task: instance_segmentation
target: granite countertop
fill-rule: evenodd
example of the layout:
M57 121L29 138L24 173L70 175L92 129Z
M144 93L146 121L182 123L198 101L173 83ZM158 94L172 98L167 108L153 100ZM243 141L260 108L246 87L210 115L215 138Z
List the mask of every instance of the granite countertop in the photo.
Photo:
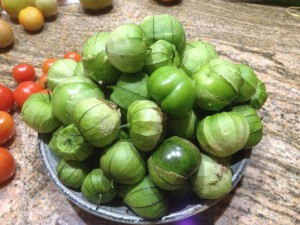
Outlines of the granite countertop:
M62 57L65 52L75 49L80 51L87 38L98 31L109 31L123 23L137 23L147 15L168 13L177 17L183 24L186 30L188 40L206 40L213 44L221 56L234 62L246 63L254 68L259 78L265 82L270 97L259 112L264 124L264 137L260 144L253 148L250 162L240 182L232 192L211 208L189 219L168 225L197 224L284 224L300 224L300 135L300 106L300 18L288 15L286 6L254 4L236 0L212 0L208 1L184 0L175 5L161 5L152 0L114 0L114 6L111 11L98 15L89 15L83 12L80 5L76 4L59 7L59 14L55 20L46 22L43 30L39 33L31 34L24 31L20 25L10 20L6 14L0 17L9 22L14 30L16 38L14 47L8 51L0 51L0 81L13 89L16 85L11 75L11 69L16 63L25 62L33 64L37 72L37 76L41 75L41 64L45 59L53 57ZM0 224L22 225L27 224L88 225L116 225L118 224L87 213L73 204L62 194L45 173L39 153L37 133L24 124L17 109L12 113L16 123L16 134L14 139L5 145L15 155L17 166L14 178L4 185L0 185Z

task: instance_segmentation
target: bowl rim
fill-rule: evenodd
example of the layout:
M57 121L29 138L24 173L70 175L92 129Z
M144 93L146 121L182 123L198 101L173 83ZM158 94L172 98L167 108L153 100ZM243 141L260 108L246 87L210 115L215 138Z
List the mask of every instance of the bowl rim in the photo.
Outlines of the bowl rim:
M56 171L52 167L49 158L49 154L53 155L53 154L45 140L47 138L47 134L42 134L38 133L38 140L39 150L41 157L43 166L47 174L54 183L63 194L73 203L82 209L90 213L102 218L116 222L128 224L161 224L173 222L185 219L199 213L204 211L221 200L229 193L234 189L241 179L246 168L250 160L252 149L243 149L234 154L233 157L239 157L243 156L241 160L230 165L231 170L234 171L232 178L232 187L228 193L222 197L216 200L206 200L204 205L200 204L194 205L176 212L172 212L164 216L158 220L149 221L142 218L133 214L131 215L128 214L124 215L119 214L110 210L109 211L110 206L106 206L94 207L97 205L77 196L73 190L68 188L61 183L56 174Z

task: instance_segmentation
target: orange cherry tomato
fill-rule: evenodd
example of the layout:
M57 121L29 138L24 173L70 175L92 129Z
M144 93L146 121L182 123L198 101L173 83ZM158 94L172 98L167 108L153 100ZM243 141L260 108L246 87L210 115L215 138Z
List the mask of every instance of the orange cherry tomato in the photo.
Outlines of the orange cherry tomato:
M70 52L66 52L64 56L65 59L72 59L78 62L81 60L81 56L78 52L74 51L68 51Z
M39 91L42 89L42 86L36 82L30 81L26 81L19 84L14 91L14 97L15 101L19 108L22 108L23 105L30 95Z
M12 138L15 132L14 123L13 117L8 113L4 111L0 111L0 145L2 145L8 141L8 140Z
M37 31L41 29L43 27L44 23L44 17L41 11L35 7L29 6L20 11L18 16L18 20L25 30L32 31Z
M10 151L9 152L6 148L0 147L0 183L2 183L6 181L11 177L12 177L15 171L15 167L16 167L14 158Z
M58 60L55 58L50 58L48 59L47 59L43 62L42 67L42 72L44 73L48 73L50 66L54 64L55 60L56 61Z
M41 85L43 89L46 89L47 87L47 78L48 74L47 73L43 73L38 79L37 82Z

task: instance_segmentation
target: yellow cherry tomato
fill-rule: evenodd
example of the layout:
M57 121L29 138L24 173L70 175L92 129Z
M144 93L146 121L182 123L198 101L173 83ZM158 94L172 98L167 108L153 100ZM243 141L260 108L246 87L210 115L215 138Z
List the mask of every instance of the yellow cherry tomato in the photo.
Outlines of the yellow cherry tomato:
M43 27L44 23L44 17L41 11L38 9L34 7L30 6L27 7L21 10L18 16L19 21L22 26L23 26L25 30L32 31L37 31L41 29Z

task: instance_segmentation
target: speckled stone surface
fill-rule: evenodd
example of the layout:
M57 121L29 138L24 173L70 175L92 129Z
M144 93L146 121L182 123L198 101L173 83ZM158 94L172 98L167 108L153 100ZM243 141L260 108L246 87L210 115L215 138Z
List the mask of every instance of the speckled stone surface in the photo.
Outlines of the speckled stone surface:
M37 71L37 75L41 75L41 64L46 58L63 56L66 51L76 49L80 51L83 44L89 36L98 31L109 31L123 23L137 23L146 15L168 13L175 16L183 23L189 40L201 39L212 42L221 56L234 62L246 63L254 68L259 78L265 82L269 93L269 99L259 112L263 119L265 136L260 144L253 149L250 163L246 170L243 178L234 190L217 204L204 212L186 220L168 225L231 224L292 224L300 224L300 138L299 134L300 126L300 19L286 14L287 7L247 3L243 1L213 0L208 1L184 0L175 5L162 5L152 0L114 0L114 6L111 11L98 15L89 15L83 12L79 4L60 7L56 20L46 22L43 30L39 33L31 34L24 31L20 25L11 21L6 14L0 17L9 22L14 29L16 40L13 48L5 51L0 50L0 81L13 89L16 85L11 76L11 70L14 65L21 62L33 63ZM118 224L87 213L68 201L47 176L41 162L38 147L37 133L25 125L21 120L17 108L13 113L16 124L16 134L14 139L5 145L15 155L17 166L14 178L0 187L0 224L11 225L38 224L73 225L114 225Z

